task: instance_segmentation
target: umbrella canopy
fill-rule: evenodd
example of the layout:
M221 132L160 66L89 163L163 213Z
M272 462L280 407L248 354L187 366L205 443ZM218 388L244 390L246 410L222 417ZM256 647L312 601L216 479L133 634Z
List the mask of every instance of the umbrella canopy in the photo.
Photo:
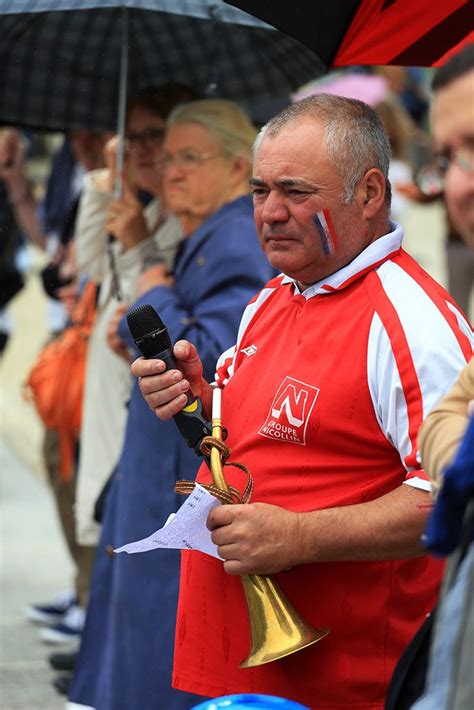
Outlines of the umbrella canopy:
M443 63L448 56L470 41L474 41L472 0L328 0L301 0L297 3L279 3L266 0L225 0L230 4L242 9L267 22L297 39L315 52L326 68L353 65L371 65L436 66Z
M206 95L242 101L284 95L323 72L324 68L312 51L260 21L218 0L1 0L0 5L0 123L54 130L78 128L116 129L121 66L129 92L171 81L177 81L200 90ZM123 54L124 41L129 69L124 70Z

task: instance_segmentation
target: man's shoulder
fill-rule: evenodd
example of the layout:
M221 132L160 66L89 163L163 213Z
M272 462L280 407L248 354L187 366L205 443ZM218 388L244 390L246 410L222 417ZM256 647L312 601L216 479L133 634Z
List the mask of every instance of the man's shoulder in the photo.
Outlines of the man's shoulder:
M459 310L459 308L447 290L412 257L402 248L394 257L384 262L376 271L377 276L385 292L395 306L409 302L413 308L414 315L416 315L416 308L425 306L434 305L440 306L442 304Z
M367 277L367 292L375 313L389 334L398 334L412 346L418 346L436 352L438 348L443 349L448 341L455 341L466 355L472 351L473 335L472 330L465 316L450 294L409 255L401 249L400 254L385 262Z

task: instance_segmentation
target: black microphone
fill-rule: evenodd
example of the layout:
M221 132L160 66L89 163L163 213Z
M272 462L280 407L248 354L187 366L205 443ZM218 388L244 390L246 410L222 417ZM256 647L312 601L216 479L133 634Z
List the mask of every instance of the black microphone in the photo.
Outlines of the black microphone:
M167 370L179 368L173 356L172 345L167 328L154 308L148 304L144 304L131 311L127 316L128 327L137 347L146 359L159 359L165 362ZM186 404L182 411L173 416L180 431L189 447L193 448L196 454L201 455L200 444L204 436L212 435L212 424L203 417L201 400L188 391Z

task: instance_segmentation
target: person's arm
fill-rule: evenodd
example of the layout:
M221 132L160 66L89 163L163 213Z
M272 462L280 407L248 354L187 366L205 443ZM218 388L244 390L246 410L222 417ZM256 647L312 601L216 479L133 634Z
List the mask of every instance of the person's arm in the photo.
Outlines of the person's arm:
M78 271L92 280L96 283L101 283L107 270L107 240L106 221L108 208L113 198L112 194L102 189L99 184L107 172L107 169L89 172L85 177L84 184L80 199L75 230L76 258Z
M474 357L465 367L450 391L427 417L420 430L419 437L419 444L424 467L431 480L434 494L438 491L442 481L443 470L452 462L468 423L468 411L470 402L474 399Z
M219 554L225 558L224 567L229 574L271 574L302 564L330 561L370 561L406 558L424 554L420 541L430 506L429 493L403 485L376 500L360 504L301 513L289 511L279 507L260 503L220 506L211 511L208 520L208 526L212 531L212 540L219 548Z
M7 188L10 203L14 210L16 221L24 233L31 242L36 244L44 250L46 246L46 238L42 231L38 214L38 206L34 196L30 182L26 174L25 163L25 150L19 134L16 130L3 131L0 137L0 177L4 182Z

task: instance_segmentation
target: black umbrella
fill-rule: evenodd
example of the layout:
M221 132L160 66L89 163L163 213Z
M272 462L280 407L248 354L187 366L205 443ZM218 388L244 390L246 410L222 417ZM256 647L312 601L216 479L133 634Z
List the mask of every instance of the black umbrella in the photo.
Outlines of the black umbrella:
M206 95L228 98L243 102L267 97L287 95L297 87L322 73L322 66L314 53L293 39L219 0L1 0L0 5L0 123L27 127L60 130L76 128L117 129L117 110L121 86L121 114L123 118L126 93L173 80L192 86Z
M264 0L224 0L231 5L246 11L297 39L315 52L326 68L355 65L373 65L436 66L444 62L449 55L470 41L474 41L472 0L299 0L293 3Z

